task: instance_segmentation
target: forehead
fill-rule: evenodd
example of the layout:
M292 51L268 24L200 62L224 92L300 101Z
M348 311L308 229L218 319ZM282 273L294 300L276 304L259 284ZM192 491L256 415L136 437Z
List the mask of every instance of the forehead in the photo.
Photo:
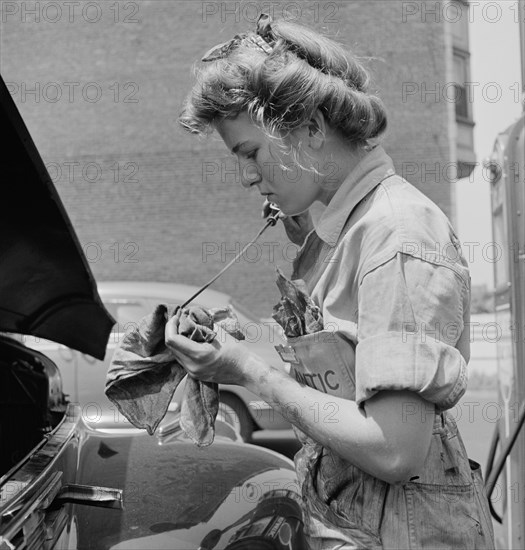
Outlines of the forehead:
M216 129L230 151L235 145L248 140L260 143L267 141L267 137L263 131L255 124L246 112L242 112L237 117L224 119L216 124Z

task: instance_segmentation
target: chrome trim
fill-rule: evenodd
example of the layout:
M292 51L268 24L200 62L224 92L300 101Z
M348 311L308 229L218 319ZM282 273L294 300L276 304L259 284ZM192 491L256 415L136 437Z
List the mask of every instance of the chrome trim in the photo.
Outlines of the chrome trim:
M257 412L259 412L262 410L271 410L273 407L263 400L253 400L249 402L249 407Z
M20 469L21 465L28 461L36 452L46 445L48 438L46 437L50 434L45 434L40 442L31 449L27 455L26 455L5 474L0 478L0 487L2 487L6 482L10 480L16 471ZM3 501L2 493L0 491L0 511L1 509L1 505ZM63 422L62 420L59 425Z
M5 475L1 479L0 487L2 498L0 502L0 516L4 513L6 507L12 500L5 490L5 486L11 482L16 482L24 486L23 490L12 496L16 499L14 502L25 499L35 486L41 484L48 474L49 470L65 443L76 436L75 431L81 417L81 410L78 404L69 404L63 419L53 431L39 444L18 464Z
M180 425L180 414L177 414L175 418L160 425L157 430L157 438L160 439L177 432L182 432L182 429Z
M129 428L125 427L119 428L99 428L95 428L97 433L101 433L115 435L137 435L144 434L144 430L137 428Z
M143 301L140 301L140 297L135 297L131 298L106 298L102 300L106 304L123 304L127 305L131 304L136 305L143 305Z
M43 542L51 543L58 538L67 522L67 513L61 513L54 509L46 512L52 503L59 505L66 503L72 503L118 509L123 509L123 493L121 489L72 484L62 485L63 471L52 471L56 461L65 445L79 436L79 428L84 429L80 406L76 404L69 404L63 419L51 434L28 455L24 461L2 478L0 509L0 548L40 548Z
M30 536L42 530L43 519L38 512L48 507L54 499L60 488L60 483L62 472L54 472L53 474L47 475L43 486L38 489L37 494L28 499L18 510L12 508L2 513L2 517L8 514L16 514L15 518L7 524L4 528L0 528L0 548L5 544L9 547L12 547L11 539L17 535L22 528L24 531L24 542L28 545ZM33 525L28 529L23 527L33 520Z
M123 509L123 490L97 486L74 484L66 484L60 491L54 502L60 504L67 502L98 507L117 509Z

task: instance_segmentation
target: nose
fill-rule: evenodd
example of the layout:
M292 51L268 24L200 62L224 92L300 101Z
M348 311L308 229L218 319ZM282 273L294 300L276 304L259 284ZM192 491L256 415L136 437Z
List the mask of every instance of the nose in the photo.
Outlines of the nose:
M249 188L254 185L260 183L261 179L261 174L259 169L256 164L252 163L241 163L240 166L240 178L242 186L246 188Z

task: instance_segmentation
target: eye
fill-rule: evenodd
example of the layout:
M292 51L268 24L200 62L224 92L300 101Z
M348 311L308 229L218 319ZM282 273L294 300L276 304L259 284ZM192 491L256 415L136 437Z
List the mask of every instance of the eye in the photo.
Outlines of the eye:
M254 149L246 155L247 158L252 160L256 160L258 151L258 149Z

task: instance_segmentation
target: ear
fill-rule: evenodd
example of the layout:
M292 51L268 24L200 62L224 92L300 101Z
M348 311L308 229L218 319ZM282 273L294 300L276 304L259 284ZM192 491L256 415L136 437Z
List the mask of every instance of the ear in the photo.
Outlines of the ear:
M324 117L320 110L317 110L314 114L310 120L307 125L308 135L308 143L310 147L314 150L320 150L323 146L325 142L326 138L327 125Z
M299 127L291 131L285 138L285 142L292 146L309 148L315 151L322 149L326 141L327 124L323 115L318 109L308 121Z

